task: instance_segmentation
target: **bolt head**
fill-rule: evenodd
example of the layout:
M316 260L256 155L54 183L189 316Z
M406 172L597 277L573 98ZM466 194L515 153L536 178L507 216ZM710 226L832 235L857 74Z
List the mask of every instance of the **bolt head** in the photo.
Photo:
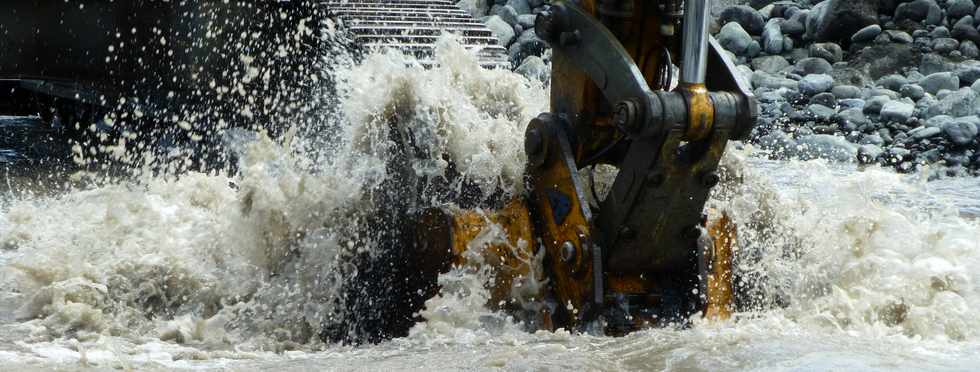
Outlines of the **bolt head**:
M561 257L562 261L567 263L571 262L575 259L576 253L576 248L573 243L569 241L566 241L562 244L560 254L561 252Z

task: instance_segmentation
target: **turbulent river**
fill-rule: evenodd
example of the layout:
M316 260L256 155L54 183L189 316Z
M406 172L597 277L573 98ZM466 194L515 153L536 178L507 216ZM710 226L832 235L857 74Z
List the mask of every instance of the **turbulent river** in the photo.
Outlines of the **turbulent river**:
M750 145L734 145L723 160L726 178L711 200L711 206L727 211L739 225L739 276L753 282L754 301L729 322L707 323L695 318L691 327L647 330L616 338L558 331L530 333L486 308L480 273L457 271L442 276L443 291L426 303L422 321L407 336L372 345L323 344L312 330L335 314L342 252L374 249L372 243L355 238L362 211L374 209L370 194L386 180L386 118L395 113L429 134L431 158L413 164L418 173L438 174L447 167L437 154L450 154L463 175L486 190L521 193L523 126L547 105L547 88L509 72L480 70L474 58L450 41L443 41L439 66L426 70L396 53L375 54L356 65L338 69L340 117L327 140L307 138L301 130L274 140L260 134L240 136L237 174L184 173L177 177L144 175L123 181L89 183L64 191L25 190L14 186L0 200L0 370L58 369L63 370L496 370L975 370L980 361L980 183L976 178L951 178L927 181L926 173L903 175L879 168L814 161L772 161Z

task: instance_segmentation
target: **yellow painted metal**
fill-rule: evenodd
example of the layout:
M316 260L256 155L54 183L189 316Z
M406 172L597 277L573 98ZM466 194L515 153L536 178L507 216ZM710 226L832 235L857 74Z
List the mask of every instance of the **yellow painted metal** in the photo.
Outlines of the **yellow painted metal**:
M494 284L491 293L490 305L494 306L503 303L510 302L512 289L517 281L534 274L529 266L535 262L535 249L533 227L527 205L523 200L515 199L499 210L493 211L471 210L451 210L451 248L454 259L453 263L457 265L485 265L493 270Z
M679 87L685 94L687 98L688 108L688 128L684 139L690 141L696 141L704 139L710 134L714 117L714 107L708 94L708 91L704 84L684 84Z
M707 290L707 304L704 314L707 319L721 320L730 319L734 308L733 267L734 250L737 237L737 227L727 214L723 213L714 220L709 221L708 232L713 242L713 250L711 270L708 277Z

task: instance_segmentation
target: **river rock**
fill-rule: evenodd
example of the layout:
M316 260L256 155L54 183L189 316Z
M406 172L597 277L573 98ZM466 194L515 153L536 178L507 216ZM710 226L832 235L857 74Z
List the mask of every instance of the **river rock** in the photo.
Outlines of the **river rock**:
M969 40L965 40L960 43L959 51L964 57L974 59L980 56L980 49L973 41Z
M745 5L737 5L726 9L718 16L719 23L725 24L731 22L735 22L741 25L745 30L754 35L760 35L762 32L765 25L765 21L761 13L750 7Z
M815 134L801 137L798 141L798 156L805 160L819 158L844 162L850 162L855 160L857 153L857 149L856 145L852 144L842 137L824 134Z
M926 116L927 118L939 115L949 115L955 117L961 117L975 114L973 105L977 94L971 88L962 88L945 96L937 102L933 104L927 109Z
M717 39L721 46L737 55L745 55L747 49L753 41L751 37L742 27L738 22L729 22L724 25L717 36Z
M522 14L518 16L518 24L526 30L533 29L537 15L535 14Z
M848 130L853 130L870 122L866 115L863 113L861 108L848 108L838 113L839 122L842 128L846 128Z
M514 71L524 76L530 80L536 80L544 82L550 78L550 67L546 65L540 57L532 55L524 59L524 60Z
M768 54L775 55L782 52L784 44L784 38L780 28L780 19L770 19L765 25L761 37L763 50Z
M819 104L812 104L807 106L807 110L812 113L815 119L822 121L828 121L833 118L837 114L835 110L829 107Z
M927 92L931 94L937 94L941 89L954 90L960 88L960 82L959 78L956 74L949 72L936 72L928 75L919 82L919 85Z
M777 73L791 66L788 61L783 57L778 55L774 55L770 56L765 56L754 58L751 62L752 70L760 70L772 74Z
M968 40L974 43L980 42L980 31L977 30L974 25L974 18L971 16L965 16L954 24L951 32L951 36L964 41Z
M814 74L826 74L831 72L833 68L829 62L821 58L808 57L800 60L796 62L794 70L797 73L801 75Z
M971 143L977 138L980 120L977 116L966 117L958 118L946 123L942 127L942 132L950 141L957 145L963 146Z
M934 0L915 0L914 1L900 4L896 9L894 19L898 21L907 19L919 22L928 25L938 25L942 20L942 10Z
M531 7L527 0L507 0L506 5L511 7L515 10L518 15L525 14L531 14Z
M950 19L959 19L965 16L969 16L974 14L976 7L973 0L951 0L947 2L947 17Z
M833 79L831 76L824 74L810 74L803 77L799 82L799 91L804 94L812 96L818 93L829 91L833 85Z
M775 156L779 158L783 158L795 156L797 147L797 142L790 136L786 133L778 130L775 130L759 138L758 141L760 147L771 152Z
M873 41L882 31L881 25L876 24L872 24L863 28L858 31L851 37L851 41L855 43L867 43Z
M798 12L792 16L782 23L780 27L782 32L792 37L798 37L803 35L805 31L805 27L804 24L806 19L807 13L803 12Z
M517 11L513 7L505 5L501 6L496 4L491 10L491 14L499 16L503 20L512 27L513 27L519 24Z
M883 32L888 35L890 41L896 43L905 44L909 44L913 43L913 39L911 35L906 32L899 30L887 30Z
M897 91L904 85L908 83L907 77L897 74L891 74L881 78L876 81L876 85L895 91Z
M837 99L857 98L861 97L861 91L858 87L850 85L839 85L833 87L831 91Z
M888 96L875 96L867 99L863 108L863 112L867 114L879 114L881 109L885 104L891 100Z
M474 17L479 18L486 16L489 9L492 2L492 0L460 0L457 4L460 8L466 11Z
M939 26L935 28L927 35L932 38L942 38L951 37L949 29L944 26ZM918 31L920 30L915 30Z
M865 100L858 98L844 98L846 99L841 99L836 102L841 108L845 109L850 108L854 108L863 109L866 104Z
M943 57L936 54L928 53L927 54L923 54L919 65L919 72L927 75L939 72L951 71L954 66L946 61Z
M955 66L954 72L958 78L960 83L965 85L975 83L980 77L980 61L972 60L968 60L957 64Z
M514 38L515 35L514 28L505 21L499 15L493 15L486 19L485 24L498 39L502 45L509 45Z
M825 43L819 43L811 44L809 48L810 57L821 58L831 63L841 62L843 58L843 50L838 44L831 42L827 42Z
M865 144L860 146L857 151L857 159L860 163L865 164L872 164L876 162L879 157L884 153L881 147L875 144Z
M912 130L907 133L909 137L915 140L919 141L925 139L931 138L937 136L942 133L942 129L935 127L919 127Z
M798 89L798 82L794 80L771 75L762 71L755 71L751 77L751 83L754 88L766 88L773 89L786 88L794 91Z
M809 103L813 104L817 104L832 108L837 106L837 102L836 98L833 93L827 92L823 92L825 93L820 93L815 95L810 98Z
M880 118L883 120L889 120L901 123L907 122L914 112L914 104L905 102L898 100L891 100L883 105L880 111Z
M900 87L899 91L902 96L917 100L921 98L925 95L925 90L920 86L916 84L905 84Z
M938 38L933 40L932 47L933 51L937 53L946 54L955 50L957 50L959 46L959 42L955 39L947 37L942 38Z
M811 34L808 26L808 33L813 41L848 41L858 31L867 26L877 23L878 0L825 0L813 8L808 18L815 18L815 28ZM822 9L818 9L821 5L825 5Z
M547 44L537 36L533 28L524 31L513 43L509 48L508 53L511 61L515 63L522 61L527 57L533 55L541 55L547 47Z

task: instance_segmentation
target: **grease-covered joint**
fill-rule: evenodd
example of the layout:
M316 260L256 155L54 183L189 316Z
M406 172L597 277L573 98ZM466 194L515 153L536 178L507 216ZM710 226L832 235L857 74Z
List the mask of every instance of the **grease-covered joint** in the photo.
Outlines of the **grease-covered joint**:
M704 84L683 84L679 89L684 96L687 106L687 130L685 136L685 140L692 141L698 141L704 139L711 133L714 122L714 105Z

